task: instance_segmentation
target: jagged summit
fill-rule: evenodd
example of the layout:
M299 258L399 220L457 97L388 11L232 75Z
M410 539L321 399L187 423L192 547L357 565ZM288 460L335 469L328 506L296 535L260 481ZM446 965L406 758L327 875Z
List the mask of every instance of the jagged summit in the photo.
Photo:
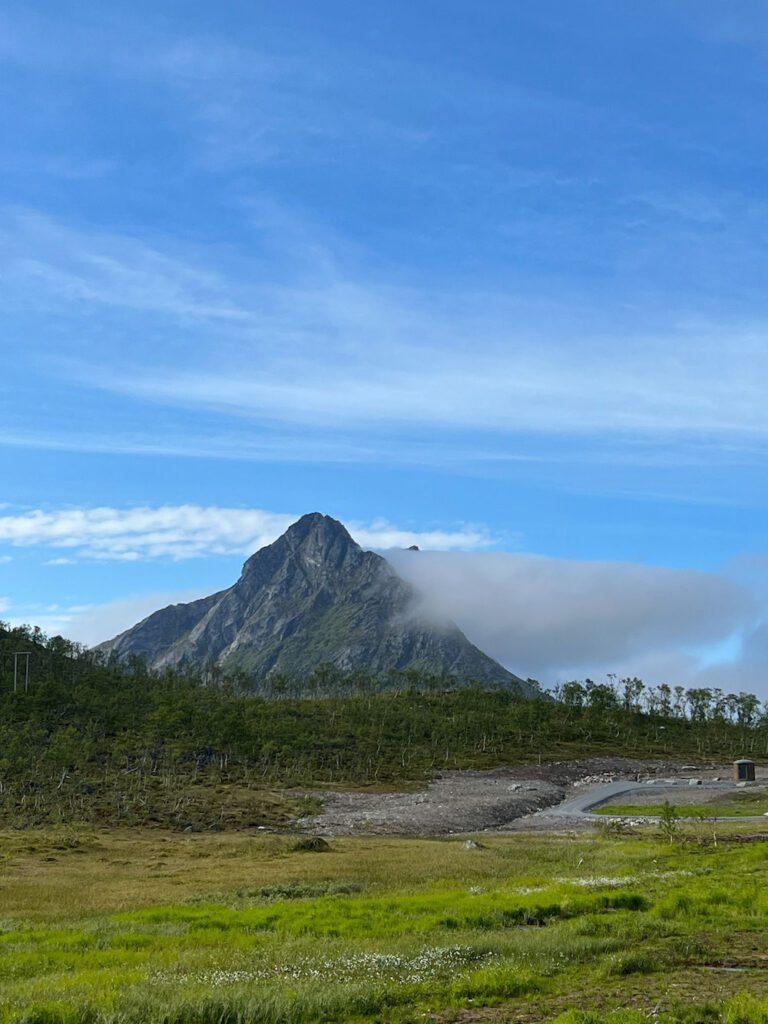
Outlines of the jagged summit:
M433 623L419 614L419 596L380 555L362 549L339 521L319 513L309 513L292 524L283 535L248 558L237 582L231 588L200 600L159 610L100 648L121 658L133 653L143 655L153 668L182 664L202 668L216 664L226 671L241 671L256 679L277 671L298 677L307 676L323 661L343 670L363 669L382 676L391 668L414 668L488 683L521 685L521 681L471 644L453 622Z
M361 550L341 522L320 513L310 513L303 516L289 527L276 541L255 553L244 563L242 577L275 566L288 559L300 559L307 571L316 573L341 569L350 558L354 559Z
M286 531L275 543L283 542L300 544L309 539L323 539L327 542L335 538L341 539L350 544L355 544L351 536L341 522L331 517L318 512L305 513L294 523L288 527Z
M303 547L320 547L328 549L336 545L345 548L357 545L342 523L332 517L316 512L304 514L295 522L272 544L256 552L245 564L257 558L266 550L273 548L281 550L297 550Z

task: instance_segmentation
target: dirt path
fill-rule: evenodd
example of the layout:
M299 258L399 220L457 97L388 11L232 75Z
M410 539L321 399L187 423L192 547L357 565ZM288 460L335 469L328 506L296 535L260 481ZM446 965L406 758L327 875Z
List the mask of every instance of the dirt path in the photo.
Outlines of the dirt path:
M436 778L424 790L409 793L313 792L323 803L322 811L315 817L302 819L298 824L301 828L329 835L374 834L437 835L531 827L562 829L567 822L563 819L545 820L543 815L530 816L585 791L581 787L602 785L624 779L635 781L681 774L686 767L675 763L617 758L594 758L539 766L531 765L480 771L446 771Z

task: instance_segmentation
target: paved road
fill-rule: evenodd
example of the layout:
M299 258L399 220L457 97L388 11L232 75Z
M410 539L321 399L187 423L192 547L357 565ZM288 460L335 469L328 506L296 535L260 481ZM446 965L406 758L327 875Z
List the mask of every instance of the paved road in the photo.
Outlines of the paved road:
M645 784L627 780L621 780L591 788L557 805L538 812L536 816L573 817L586 818L597 821L613 817L609 815L589 813L594 809L617 797L639 792L646 794L652 792L675 803L670 794L688 791L688 783L685 779L675 783L661 783ZM733 790L736 785L732 782L705 782L697 787L697 791L718 792ZM766 815L736 817L729 816L713 819L719 821L766 822ZM643 818L652 821L659 820L654 816L639 814L631 817ZM616 815L615 817L629 817Z

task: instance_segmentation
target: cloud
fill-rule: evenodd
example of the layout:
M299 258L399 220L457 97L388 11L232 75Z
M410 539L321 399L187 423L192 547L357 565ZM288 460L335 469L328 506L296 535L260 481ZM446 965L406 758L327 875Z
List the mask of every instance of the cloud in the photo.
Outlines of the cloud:
M70 608L63 606L42 607L37 605L25 607L9 603L6 619L12 627L29 626L37 627L48 636L61 635L68 639L78 640L76 624L80 616L86 614L81 606Z
M56 618L57 632L71 639L92 647L114 636L137 623L156 610L173 604L186 603L207 595L203 590L188 589L174 591L159 591L130 596L101 604L96 604L83 608L75 609Z
M385 439L357 439L319 432L295 431L265 433L257 436L246 428L241 432L228 430L225 434L201 433L194 429L155 436L118 433L68 432L66 426L49 433L37 431L4 431L0 437L0 447L65 452L91 452L118 455L138 455L188 459L202 458L228 461L300 464L311 462L323 464L346 463L388 465L445 466L512 463L542 461L573 461L573 454L566 457L560 452L537 455L515 451L500 451L490 446L484 448L467 443L445 446L436 438L421 441L400 439L396 445ZM701 462L701 451L693 448L677 455L676 461ZM651 459L650 455L639 452L636 458ZM712 456L712 445L707 447L707 458ZM626 457L617 453L615 457L626 463ZM613 458L607 451L603 458Z
M493 539L486 528L481 525L467 525L458 530L404 530L395 526L385 519L377 519L368 524L353 522L349 524L349 530L361 546L384 551L409 547L415 545L425 550L469 550L486 548L492 545Z
M12 561L12 556L8 555L0 555L0 564L6 564L11 561Z
M125 561L158 558L184 559L214 555L247 555L273 541L299 517L289 513L278 513L257 509L184 505L122 509L109 507L64 509L52 511L36 510L15 514L0 514L0 542L17 547L67 548L79 557ZM490 545L491 539L485 528L468 526L455 530L405 530L381 518L369 523L354 522L347 524L355 537L364 547L383 548L416 544L423 548L456 549L482 548ZM56 559L52 564L62 564L62 559Z
M753 323L679 321L631 326L601 311L599 329L589 330L589 310L577 336L564 317L515 296L470 284L457 288L408 287L343 264L332 245L307 226L296 226L287 246L278 211L267 216L258 258L244 253L228 261L177 243L70 229L30 211L6 211L0 251L7 268L5 298L13 308L71 312L79 326L70 342L60 342L51 364L69 383L175 409L221 415L250 425L306 432L307 425L335 443L407 429L414 439L436 432L450 445L457 430L499 436L641 437L656 440L714 439L743 447L768 439L768 413L760 384L768 372L768 324L759 318ZM138 329L130 347L113 347L108 362L101 358L104 335L81 330L85 310L132 316Z
M663 336L623 338L620 347L614 339L561 343L514 324L499 305L495 322L481 317L478 310L428 316L424 310L386 305L371 295L369 309L342 317L329 308L317 323L318 336L325 339L322 361L303 352L292 358L265 356L258 369L217 367L171 368L151 375L136 366L131 373L105 374L90 382L108 390L160 403L230 414L255 421L343 429L467 430L507 434L596 435L612 432L657 437L722 437L734 441L768 438L768 414L759 382L768 371L768 325L757 325L753 331L684 331ZM353 335L385 334L381 344L351 351ZM468 349L466 338L478 342Z
M218 272L204 266L180 246L154 244L140 237L74 230L32 210L12 208L4 210L0 232L0 251L7 260L7 282L12 283L9 298L17 288L15 305L34 300L35 294L49 306L70 307L77 311L87 306L112 308L139 314L150 314L169 317L180 323L203 323L210 325L253 323L255 313L235 298L234 283Z
M451 545L478 549L492 540L482 528L459 531L407 531L378 519L369 525L349 525L362 546L382 549L394 568L421 592L420 614L455 620L472 642L520 675L535 677L546 685L587 676L598 679L609 673L638 675L651 685L661 682L751 690L768 697L765 658L768 642L766 604L753 588L723 574L617 562L590 562L479 550L436 550ZM13 534L25 544L76 544L79 556L106 558L192 557L213 551L244 554L273 539L293 517L251 510L183 508L90 511L96 513L18 517ZM0 612L8 612L12 624L31 623L92 646L115 635L161 607L205 597L207 589L185 589L138 594L104 604L18 607L8 598L0 599ZM437 549L411 552L402 549L413 543Z
M766 669L768 654L768 594L766 594L766 580L764 575L757 583L755 590L760 596L765 611L761 621L752 624L750 628L745 630L737 650L731 657L725 657L710 665L706 665L696 676L696 685L718 687L732 692L742 690L759 694L764 697L768 697L768 673ZM754 563L765 560L753 559Z
M319 96L327 75L307 61L291 60L211 38L199 37L180 40L155 52L142 68L143 72L176 97L192 131L199 157L206 166L218 170L274 160L288 147L292 150L325 141L330 129L327 112Z
M759 615L759 606L751 591L723 575L626 563L573 561L525 554L487 553L395 552L387 554L394 567L424 594L426 611L454 619L474 643L520 675L536 677L549 684L563 679L614 671L635 673L644 665L658 683L666 670L694 677L702 662L696 653L748 627Z

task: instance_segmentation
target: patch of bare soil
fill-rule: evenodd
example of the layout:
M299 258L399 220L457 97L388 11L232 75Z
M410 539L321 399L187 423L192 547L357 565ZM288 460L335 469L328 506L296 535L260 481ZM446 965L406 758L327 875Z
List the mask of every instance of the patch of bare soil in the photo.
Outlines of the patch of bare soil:
M319 815L297 821L298 826L331 835L382 834L431 836L526 827L563 829L565 823L529 817L536 812L559 803L584 785L597 785L623 778L640 779L679 775L685 767L671 762L645 761L617 757L588 759L478 771L447 771L440 774L422 791L393 793L345 792L312 792L323 803Z

